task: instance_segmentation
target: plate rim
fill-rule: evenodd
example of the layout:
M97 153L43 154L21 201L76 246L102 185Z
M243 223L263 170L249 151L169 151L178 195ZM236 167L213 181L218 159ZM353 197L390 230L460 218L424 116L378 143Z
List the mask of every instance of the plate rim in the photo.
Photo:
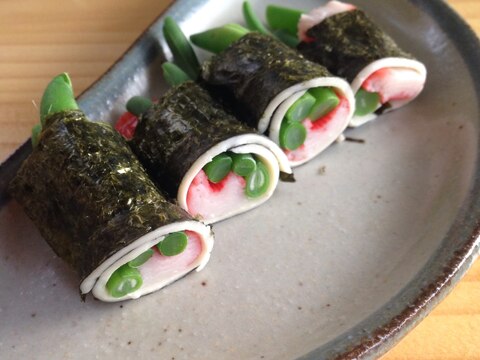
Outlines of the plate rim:
M406 285L384 305L355 326L318 348L299 358L303 360L318 359L367 359L380 357L392 348L430 313L453 289L480 255L480 160L479 155L480 141L477 146L475 166L470 189L450 229L437 250L433 253L428 261ZM480 42L474 31L452 7L442 0L407 0L434 20L452 42L464 61L473 83L477 102L477 110L480 103L480 72L478 68L480 61ZM374 329L369 329L370 322L393 309L398 309L398 302L404 302L410 291L417 288L412 301L401 309L398 314ZM443 268L436 276L432 276L431 266L435 263ZM456 240L459 235L464 241L460 244L451 244L452 240ZM350 344L345 344L347 337ZM430 280L425 282L425 277Z

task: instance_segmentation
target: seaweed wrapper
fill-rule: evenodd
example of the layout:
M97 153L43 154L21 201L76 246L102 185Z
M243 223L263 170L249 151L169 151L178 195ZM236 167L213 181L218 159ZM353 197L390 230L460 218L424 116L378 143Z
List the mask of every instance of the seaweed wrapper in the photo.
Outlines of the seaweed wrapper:
M226 50L212 58L204 64L202 71L202 77L208 84L219 87L221 92L233 96L237 103L241 120L256 128L258 123L268 105L279 93L288 88L299 83L320 77L328 77L332 76L326 68L305 59L297 52L270 36L253 32L244 36L229 46Z
M374 61L389 57L414 59L411 55L400 49L393 39L368 18L362 10L355 9L337 14L327 18L307 31L307 36L311 38L312 42L301 42L298 46L299 52L308 59L325 66L335 75L345 78L351 83L362 69Z
M158 183L161 188L166 190L172 198L176 198L178 188L184 176L197 159L213 146L232 137L243 134L256 133L253 129L240 122L219 103L215 101L209 92L194 82L189 81L170 89L162 98L140 117L134 136L130 143L133 150L154 180Z
M161 195L129 148L123 138L108 124L88 121L81 111L69 111L55 114L47 118L48 127L43 131L39 144L25 161L10 185L10 191L36 225L40 232L58 256L74 268L82 280L112 255L150 231L176 221L191 219L182 209L170 203Z

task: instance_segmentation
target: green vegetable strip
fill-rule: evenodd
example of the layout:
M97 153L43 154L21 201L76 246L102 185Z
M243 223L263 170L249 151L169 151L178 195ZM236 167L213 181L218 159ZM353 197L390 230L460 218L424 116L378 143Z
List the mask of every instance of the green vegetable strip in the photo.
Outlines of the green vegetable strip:
M284 149L291 150L295 150L301 146L305 142L307 135L307 131L305 127L299 122L289 122L284 120L281 125L279 136L280 146Z
M305 119L310 113L313 106L316 102L316 98L307 92L298 99L290 106L285 115L286 120L289 122L297 121L301 121Z
M68 110L75 110L79 108L75 100L71 81L67 73L63 73L52 79L52 80L48 85L41 100L40 109L40 118L42 127L45 127L45 119L47 115Z
M139 96L135 96L128 100L128 101L126 105L127 110L131 113L137 116L139 116L143 113L147 111L152 105L153 104L151 100L145 97Z
M209 163L205 165L203 169L205 172L209 180L214 183L217 183L223 180L228 174L232 168L232 162L233 162L231 157L225 153L221 153L213 158Z
M163 28L163 33L166 41L172 52L174 59L178 66L188 74L191 79L197 79L200 72L200 66L195 53L190 43L178 25L171 17L166 17Z
M187 235L183 232L175 232L177 233L172 233L168 235L161 241L156 245L161 254L165 256L175 256L183 252L186 248L188 243L188 239Z
M265 27L261 21L256 15L254 12L252 7L249 1L244 1L242 7L244 18L248 28L251 30L260 32L261 33L268 35L270 35L270 33Z
M363 89L359 89L355 95L356 105L355 116L364 116L369 114L375 111L380 103L380 95L377 93L372 93L367 91Z
M241 25L240 25L236 23L230 23L223 26L226 27L226 28L236 30L244 34L245 34L251 31L250 30Z
M274 30L273 33L279 40L288 46L294 48L298 47L297 46L300 42L297 36L291 35L290 33L283 29L277 29L279 30Z
M128 265L133 268L137 268L139 267L148 261L153 255L155 250L149 249L148 250L138 256L134 259L128 262Z
M316 101L308 117L313 121L317 120L328 114L338 106L340 102L340 100L333 89L325 87L320 87L316 88L311 88L308 92L315 97Z
M175 64L171 62L166 62L162 64L162 69L164 78L169 85L172 86L180 85L182 83L187 81L192 80L187 73L186 73L179 67Z
M40 139L40 135L42 130L42 125L39 123L32 127L32 132L31 139L33 148L35 148L37 146Z
M119 298L124 296L139 289L143 283L143 279L138 269L130 267L127 263L116 270L111 276L107 282L106 287L108 292L112 297Z
M228 24L224 26L211 29L204 32L198 33L190 36L190 39L194 44L203 49L215 53L219 53L226 49L230 44L236 41L248 33L249 33L249 30L244 28L239 25L235 24Z
M249 176L256 168L256 162L251 154L241 154L231 153L231 158L232 156L233 162L232 169L234 173L240 176L245 177Z
M270 28L274 30L285 30L289 35L297 37L298 23L303 12L296 9L292 9L275 5L268 5L266 9L266 16L267 22Z
M262 196L267 190L270 182L270 178L266 166L259 160L256 165L256 169L247 177L246 182L246 186L245 191L247 196L251 198L256 198Z

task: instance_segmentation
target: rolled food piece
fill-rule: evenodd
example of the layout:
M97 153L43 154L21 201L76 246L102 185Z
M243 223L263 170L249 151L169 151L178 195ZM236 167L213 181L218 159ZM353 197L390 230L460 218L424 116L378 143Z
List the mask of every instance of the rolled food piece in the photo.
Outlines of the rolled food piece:
M331 0L325 5L313 10L309 13L301 15L298 25L298 35L301 41L298 47L299 52L308 59L325 66L334 74L347 79L351 84L356 97L356 112L350 124L354 128L374 119L380 114L400 107L410 102L420 94L424 87L427 72L425 66L411 55L400 48L395 41L371 20L364 12L353 5Z
M122 137L108 124L89 121L73 100L70 80L67 74L62 74L51 82L42 99L42 130L32 153L24 162L10 185L11 194L23 208L55 253L74 269L81 279L80 290L83 298L91 291L97 299L109 302L133 299L160 289L195 269L199 272L208 262L213 243L213 236L209 227L195 220L179 207L169 202L156 188ZM70 101L65 101L65 92L70 94Z
M341 78L333 76L325 67L306 60L294 50L270 36L253 32L245 34L224 50L205 62L202 72L203 79L209 84L216 87L224 94L230 95L236 103L241 119L262 133L268 132L268 136L284 150L292 166L297 166L310 160L324 150L340 136L349 123L355 109L355 100L349 84ZM199 43L198 38L192 36L192 41Z
M139 114L138 123L129 144L151 176L184 209L193 216L200 218L207 223L213 223L247 211L260 205L270 198L276 188L280 173L287 180L293 180L292 171L285 155L275 143L239 121L219 104L206 89L191 81L187 81L170 89L158 102L153 104L146 112Z

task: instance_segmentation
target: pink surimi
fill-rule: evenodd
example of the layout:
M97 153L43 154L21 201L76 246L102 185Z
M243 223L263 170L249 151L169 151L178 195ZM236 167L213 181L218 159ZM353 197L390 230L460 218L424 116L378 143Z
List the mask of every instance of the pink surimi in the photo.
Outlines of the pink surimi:
M339 129L343 129L344 119L348 117L350 110L349 101L344 97L340 97L340 104L332 111L323 117L314 121L308 118L302 121L307 131L307 137L303 145L297 149L292 151L285 151L290 162L301 162L305 159L311 157L311 154L315 154L327 147L330 143L338 137L339 133Z
M184 231L188 237L188 241L186 249L181 253L175 256L164 256L154 247L154 255L143 265L139 269L141 273L144 283L154 283L160 274L164 276L168 275L171 276L177 273L183 273L190 268L202 252L202 244L200 236L196 233L192 231Z
M218 184L211 183L204 171L201 169L192 182L188 190L187 199L188 212L194 216L200 216L205 219L217 217L225 212L228 212L246 199L245 190L246 182L244 178L231 172Z
M389 102L393 108L402 106L413 99L420 94L424 86L424 78L415 70L407 68L383 68L372 73L363 83L361 87L367 91L379 93L382 104Z
M303 41L308 41L309 39L306 33L309 29L318 24L327 18L336 14L352 10L356 8L354 5L349 4L338 1L329 1L326 5L313 9L310 13L302 15L299 21L298 26L298 38Z

